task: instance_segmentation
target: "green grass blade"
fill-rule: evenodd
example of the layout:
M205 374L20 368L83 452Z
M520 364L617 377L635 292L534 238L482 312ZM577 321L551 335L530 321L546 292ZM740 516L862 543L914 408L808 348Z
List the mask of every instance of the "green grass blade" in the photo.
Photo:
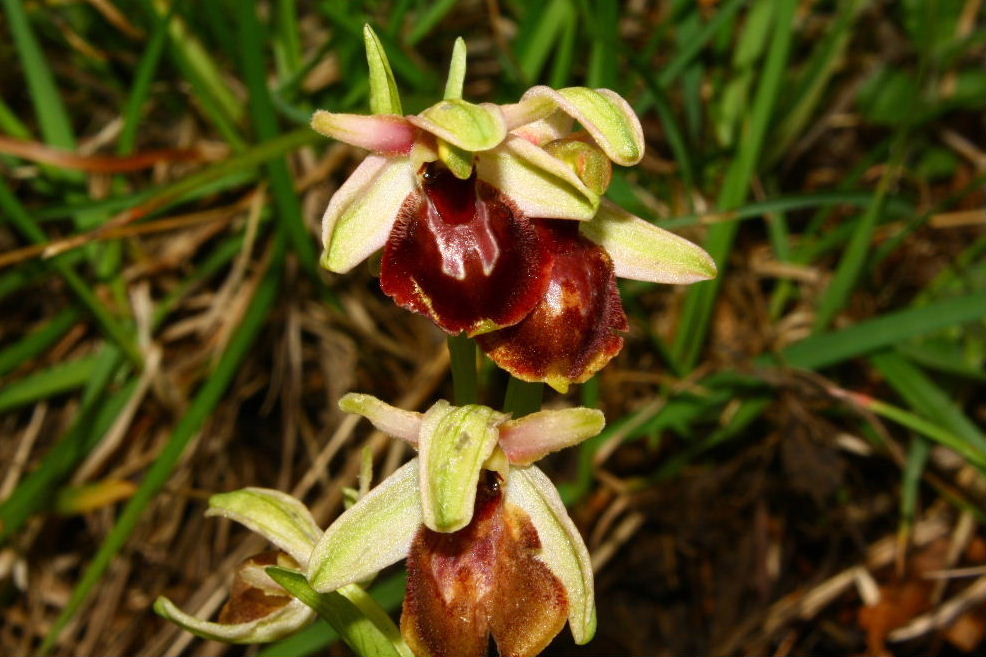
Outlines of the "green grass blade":
M280 80L291 78L302 68L302 49L296 0L277 0L276 7L277 11L275 16L277 38L274 45Z
M476 344L472 339L464 335L448 336L447 342L450 358L453 381L454 403L459 406L479 403L476 350Z
M793 37L792 25L796 0L782 0L776 4L776 12L770 47L754 101L748 127L741 138L738 152L729 169L719 198L718 207L722 212L738 208L748 194L749 187L757 168L757 164L769 123L781 88ZM726 274L728 257L736 234L737 224L734 222L712 226L705 247L719 265L719 277L714 280L697 284L690 290L685 302L682 317L673 347L676 359L688 369L694 367L708 331L712 312L721 282Z
M715 129L720 143L727 147L733 144L754 78L755 68L768 43L769 29L773 15L774 3L762 2L753 5L747 14L744 26L733 56L731 76L720 93L717 114L715 118Z
M30 331L18 342L0 351L0 378L15 369L28 360L42 353L68 331L79 319L80 313L75 307L69 307L60 312L41 327Z
M809 369L819 369L890 346L907 339L975 321L981 321L983 316L982 294L976 293L919 307L912 307L885 314L835 332L816 334L787 347L779 354L781 361L791 366Z
M971 464L982 470L986 470L986 453L981 446L977 448L969 445L965 440L935 423L923 417L882 401L864 396L852 395L853 399L867 410L915 431L938 443L950 448L960 454Z
M407 38L407 43L412 46L416 45L429 35L438 24L455 5L457 0L437 0L437 1L426 4L424 10L416 18L413 24L414 26Z
M844 61L845 51L852 37L857 20L869 3L864 0L841 0L832 25L820 44L816 47L798 83L790 96L792 104L784 113L769 149L768 160L775 160L786 154L795 140L803 134L819 103L824 96L823 92Z
M152 82L167 43L168 31L174 13L181 2L175 2L170 11L155 24L146 49L137 67L131 86L131 90L123 110L124 124L118 140L117 153L123 156L132 153L136 143L142 108L149 95Z
M28 519L51 502L58 487L72 472L78 463L87 456L108 430L137 388L137 380L131 380L106 399L106 392L123 361L120 351L111 346L107 346L94 356L86 378L80 385L86 385L79 410L69 430L45 453L39 466L24 478L10 496L0 504L0 544L4 543L19 530Z
M68 112L58 91L46 58L34 34L21 0L3 0L5 13L26 79L28 88L45 142L53 146L73 151L76 144Z
M11 110L1 96L0 99L0 133L17 138L28 140L33 138L29 129L17 115Z
M58 395L85 385L92 375L97 362L96 355L89 355L72 360L62 361L48 368L31 374L4 386L0 391L0 413Z
M873 354L870 358L871 363L881 372L894 390L919 414L930 419L968 442L971 447L986 449L986 435L955 405L947 394L919 369L899 354L890 351Z
M255 6L250 3L236 3L238 23L238 40L240 47L240 56L250 97L250 114L260 141L269 141L278 136L279 130L272 100L266 84L266 70L263 57L264 41ZM294 190L292 178L286 162L281 156L270 160L266 164L277 211L277 224L300 259L302 268L309 273L316 282L320 281L317 265L318 257L315 250L313 237L308 233L302 216L300 202Z
M905 537L909 534L914 523L921 479L930 453L930 442L918 435L912 441L903 473L900 506L900 516L899 536Z
M540 79L541 73L560 36L562 25L574 18L574 4L568 0L552 0L537 17L536 23L531 26L531 31L528 38L521 43L517 49L517 59L524 81L529 84L533 84Z
M190 32L187 26L179 16L175 16L168 22L169 50L175 64L189 84L202 112L235 151L244 149L245 142L237 126L244 116L242 104L229 88L214 61L195 34ZM167 5L160 0L143 0L144 8L155 24L166 19Z
M693 62L702 50L715 36L719 30L742 6L746 4L747 0L726 0L716 11L711 20L697 30L686 39L673 58L657 77L658 84L663 88L668 88ZM697 7L695 16L697 20Z
M878 222L883 213L883 202L896 168L893 163L887 168L878 185L875 197L866 211L856 223L851 239L840 261L832 281L825 290L819 302L814 324L814 331L824 330L845 306L867 262L874 232Z
M271 268L259 287L241 323L234 332L213 373L206 378L187 411L173 431L162 451L147 473L140 487L121 512L116 523L89 564L67 603L46 636L40 651L43 655L51 651L64 627L75 615L99 582L114 557L124 545L146 508L166 483L192 438L198 433L221 399L235 375L241 362L254 342L277 297L280 285L280 262L283 245L278 243Z
M585 23L592 37L592 45L589 57L588 70L586 77L586 85L593 88L603 88L616 89L619 84L617 55L619 32L619 6L615 0L601 0L593 3L592 11Z
M758 217L771 213L780 213L806 209L813 209L841 205L863 206L873 202L874 191L833 191L772 197L764 200L746 204L733 210L715 215L723 221L731 221ZM670 230L701 224L704 216L691 214L654 222L660 226ZM908 214L914 211L914 205L903 198L887 197L885 203L885 210L894 216Z
M572 75L573 71L574 51L577 33L577 22L574 14L570 14L562 25L558 46L553 58L549 85L556 89L567 87L573 85Z
M926 340L919 343L908 343L897 345L897 351L911 361L927 368L977 381L986 382L986 374L981 363L971 362L960 345L951 340Z
M130 333L123 327L103 304L87 282L82 279L63 259L56 257L47 262L68 284L83 303L92 313L106 335L123 350L136 366L142 367L143 357ZM0 179L0 206L17 229L35 244L43 244L48 241L46 236L33 217L19 202L4 182Z

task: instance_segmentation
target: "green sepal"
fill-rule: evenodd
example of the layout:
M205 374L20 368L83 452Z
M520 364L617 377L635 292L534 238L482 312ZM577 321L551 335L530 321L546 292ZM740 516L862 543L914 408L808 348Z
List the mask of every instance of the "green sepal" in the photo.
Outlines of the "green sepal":
M454 44L445 90L444 99L448 100L455 99L461 99L462 95L466 70L467 56L466 44L462 38L458 37Z
M370 98L370 106L372 114L392 114L399 115L403 114L401 103L394 76L385 51L379 39L371 27L367 23L363 28L364 42L369 70Z
M314 520L309 510L298 500L277 490L250 487L225 493L215 494L210 499L206 516L219 516L232 519L264 537L302 565L306 563L316 542L321 538L322 532Z
M313 550L308 565L308 578L312 587L318 592L329 592L372 576L384 568L405 558L415 535L422 523L421 505L419 492L418 459L412 459L373 489L331 524Z

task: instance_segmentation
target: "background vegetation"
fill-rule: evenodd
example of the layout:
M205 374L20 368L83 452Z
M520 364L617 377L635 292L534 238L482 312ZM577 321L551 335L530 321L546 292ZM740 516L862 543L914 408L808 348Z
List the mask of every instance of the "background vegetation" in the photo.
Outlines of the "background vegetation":
M396 309L379 291L369 266L340 278L318 271L318 223L328 198L362 156L307 129L313 109L366 112L367 82L360 27L370 21L385 43L409 112L437 100L453 41L460 34L470 45L466 98L509 102L534 83L609 87L629 98L643 121L649 151L640 167L617 173L609 196L638 214L705 244L720 264L719 280L686 288L622 283L632 327L623 353L592 382L545 403L598 405L610 420L605 434L548 464L593 551L601 629L589 647L575 649L565 631L549 654L982 654L986 547L984 540L984 171L983 11L980 0L717 0L376 1L0 0L0 617L0 654L255 655L252 649L194 641L152 614L150 603L160 593L205 616L219 608L233 564L264 546L233 525L201 516L209 494L253 484L300 494L325 524L342 509L342 488L354 483L363 446L372 447L378 480L408 457L403 448L336 410L338 395L356 389L416 410L451 392L444 338L429 322ZM325 627L318 625L261 655L341 654ZM398 568L373 590L387 608L398 610L404 585ZM493 406L502 402L504 376L487 366L482 396Z

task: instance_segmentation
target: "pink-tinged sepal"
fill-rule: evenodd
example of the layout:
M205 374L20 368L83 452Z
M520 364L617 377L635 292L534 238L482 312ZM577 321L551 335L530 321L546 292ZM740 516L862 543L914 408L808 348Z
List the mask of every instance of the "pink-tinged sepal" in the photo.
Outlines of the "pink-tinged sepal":
M385 246L381 268L381 288L400 305L427 316L446 332L476 334L517 323L529 313L543 293L550 260L531 222L495 189L471 177L461 181L438 163L427 166L422 177L422 191L412 194L403 205Z
M322 266L336 273L345 273L384 245L397 215L405 200L415 188L416 183L411 163L407 158L389 158L378 155L369 155L357 168L331 198L322 220L322 234L324 250L321 261Z
M511 464L521 466L529 465L552 452L575 445L598 434L606 424L602 411L581 407L554 410L540 411L522 417L504 422L499 428L499 443Z
M524 381L544 381L560 392L566 392L570 383L583 383L620 351L623 341L619 334L629 329L616 284L612 262L604 250L578 234L578 224L572 222L537 220L538 234L553 256L547 289L531 313L518 324L477 337L481 348L501 367Z
M318 109L312 117L311 128L323 135L368 150L387 155L407 155L416 141L417 129L405 117L394 115L365 115L333 113Z

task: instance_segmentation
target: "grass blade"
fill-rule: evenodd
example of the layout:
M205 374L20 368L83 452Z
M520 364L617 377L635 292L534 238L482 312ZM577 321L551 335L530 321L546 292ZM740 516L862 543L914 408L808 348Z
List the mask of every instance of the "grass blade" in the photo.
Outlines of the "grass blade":
M119 350L107 345L100 353L92 357L92 365L84 382L86 386L79 411L70 429L46 453L39 466L26 477L0 506L0 544L4 543L18 531L31 516L50 504L59 485L69 476L80 461L87 456L110 427L136 389L136 380L130 381L106 400L105 393L123 360Z
M89 355L73 360L63 361L44 370L38 371L5 386L0 391L0 413L45 399L83 386L92 377L97 361L96 355Z
M266 76L263 56L264 41L254 4L237 2L238 33L240 48L240 56L250 96L250 112L258 137L263 141L271 140L278 136L279 131L273 104L266 82ZM301 212L300 202L294 190L291 174L283 157L276 157L267 162L267 167L278 215L277 225L299 257L301 266L318 282L317 257L312 236L307 231Z
M983 320L982 294L976 293L919 307L914 307L888 313L835 332L816 334L787 347L779 354L780 360L790 366L808 369L819 369L890 346L913 337L930 334L937 330Z
M136 345L131 334L123 327L103 304L88 284L67 264L59 257L47 261L65 280L79 298L89 309L107 336L121 348L136 366L141 367L143 362L143 356ZM0 180L0 206L17 229L35 244L43 244L47 242L47 237L31 215L20 203L2 180Z
M70 307L63 310L43 326L30 331L19 341L0 352L0 378L17 368L26 361L39 355L66 333L78 320L80 314L76 308Z
M58 91L46 58L32 30L21 0L2 0L5 12L26 78L28 88L35 110L44 140L50 145L69 150L74 150L76 144L67 110Z
M986 448L986 436L976 426L952 401L949 396L919 369L896 352L882 352L872 355L869 359L883 375L894 390L920 415L927 417L968 442L970 446L982 449Z
M792 25L796 1L784 0L777 3L771 44L753 105L748 128L740 142L738 153L729 169L718 203L719 210L726 211L739 207L747 195L749 187L757 168L757 164L767 130L780 90L793 38ZM706 248L719 267L719 276L716 280L695 284L687 296L673 348L677 361L688 369L694 367L708 331L713 307L727 267L728 258L737 230L736 223L715 225L709 232Z

